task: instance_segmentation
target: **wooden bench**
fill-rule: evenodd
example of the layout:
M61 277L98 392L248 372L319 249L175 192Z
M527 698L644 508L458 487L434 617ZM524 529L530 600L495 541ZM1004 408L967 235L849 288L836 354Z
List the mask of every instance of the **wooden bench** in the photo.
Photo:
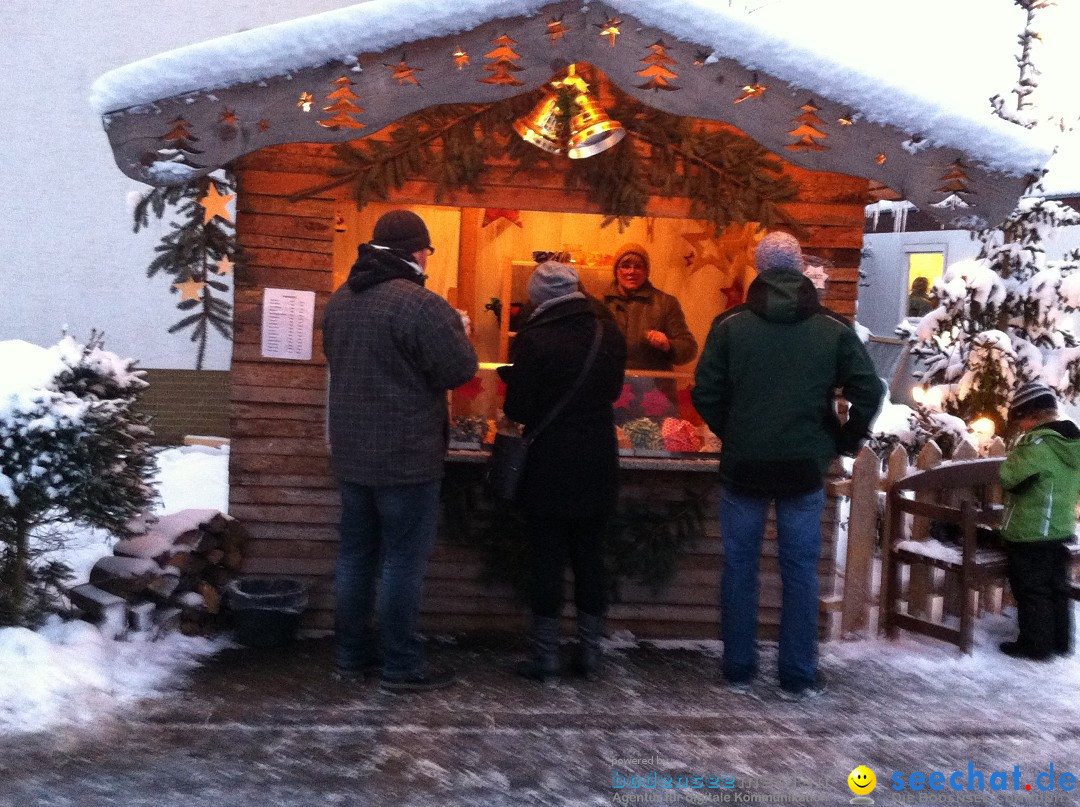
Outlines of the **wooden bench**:
M965 653L971 653L978 594L989 586L1005 583L1007 567L1006 553L998 546L979 546L979 530L993 530L999 527L1002 513L999 471L1004 458L989 458L950 463L912 474L895 482L888 491L885 534L883 538L882 599L883 626L889 638L895 638L897 630L901 628L955 644ZM953 626L900 610L901 568L905 564L914 570L941 569L957 581L959 596L959 625ZM937 541L909 540L905 523L907 515L959 527L959 546L944 545ZM1074 567L1080 558L1080 545L1070 545ZM1080 583L1072 583L1070 596L1080 600Z

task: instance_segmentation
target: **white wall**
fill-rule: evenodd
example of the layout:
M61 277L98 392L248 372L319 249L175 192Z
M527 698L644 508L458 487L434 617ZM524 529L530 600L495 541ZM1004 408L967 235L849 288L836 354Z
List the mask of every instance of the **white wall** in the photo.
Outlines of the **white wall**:
M357 0L158 0L1 0L0 11L0 110L0 186L4 192L4 209L0 219L0 339L20 339L44 345L55 343L64 327L84 339L92 328L105 331L107 348L152 368L194 368L195 348L186 334L169 336L165 330L181 316L163 274L147 280L145 271L161 232L156 222L135 236L127 196L146 187L124 176L114 163L100 120L87 104L91 82L108 70L167 50L243 30L354 4ZM213 334L204 369L228 369L231 355L230 343Z

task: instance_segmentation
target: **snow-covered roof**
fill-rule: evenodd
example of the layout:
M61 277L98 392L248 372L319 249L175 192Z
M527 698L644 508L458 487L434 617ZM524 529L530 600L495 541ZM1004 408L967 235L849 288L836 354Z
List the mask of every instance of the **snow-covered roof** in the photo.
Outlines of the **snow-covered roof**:
M1080 197L1080 132L1074 131L1060 142L1057 151L1047 164L1047 173L1042 182L1044 195L1053 198Z
M370 0L350 7L216 39L136 62L102 76L93 86L92 103L103 115L121 168L131 176L155 184L177 180L185 171L167 170L164 143L177 117L198 141L197 170L203 173L251 150L286 141L340 142L374 132L400 117L436 103L485 103L528 91L546 83L569 62L590 62L628 94L668 112L729 121L775 152L804 167L866 176L888 185L925 210L942 203L941 217L1000 220L1019 196L1028 175L1041 169L1051 154L1050 145L1038 135L996 118L957 110L952 95L933 83L914 88L884 79L869 65L781 34L711 0L612 0L605 2L523 0ZM363 111L352 116L365 127L326 126L328 96L344 77ZM819 123L811 148L792 150L801 107L813 103ZM658 42L663 46L661 65L673 75L651 82L642 77ZM495 68L499 37L513 40L501 75ZM957 182L965 187L958 204L938 189ZM768 88L747 96L744 87Z

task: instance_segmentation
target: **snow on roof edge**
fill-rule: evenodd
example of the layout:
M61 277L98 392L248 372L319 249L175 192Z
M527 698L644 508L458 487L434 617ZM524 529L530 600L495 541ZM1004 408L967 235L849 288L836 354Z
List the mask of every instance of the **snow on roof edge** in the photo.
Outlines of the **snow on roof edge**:
M928 139L931 145L957 148L974 157L988 168L1012 175L1023 175L1043 169L1054 150L1049 136L1038 130L1028 130L992 115L988 100L986 117L975 117L958 111L948 104L894 83L867 68L842 63L755 23L752 17L737 16L711 5L710 0L642 3L637 0L605 0L609 5L637 18L642 23L666 30L681 39L710 45L719 56L735 59L746 67L762 71L835 102L852 105L868 121L896 127ZM976 154L972 147L977 143L980 147ZM981 136L972 138L974 128ZM806 67L816 62L814 70ZM724 24L710 25L714 21Z
M370 0L359 4L211 39L143 59L107 72L93 82L89 101L96 114L104 115L186 93L218 89L237 84L267 79L296 70L319 66L337 60L354 65L358 53L382 51L422 39L457 34L489 20L532 15L553 0L454 0L453 4L433 3L429 0ZM269 42L279 49L267 48Z
M553 0L456 0L451 4L433 4L428 0L371 0L357 5L221 37L140 60L102 75L92 84L90 104L99 115L153 103L164 98L260 80L337 60L353 65L358 53L383 51L409 42L466 31L490 20L533 15ZM990 114L979 118L957 110L943 98L936 99L898 85L864 67L843 63L757 25L749 18L715 6L708 0L605 0L610 7L683 40L711 46L717 56L733 59L748 68L760 70L819 96L858 110L867 121L886 124L924 137L930 144L959 149L987 168L1019 177L1044 168L1054 149L1043 132L1026 130Z

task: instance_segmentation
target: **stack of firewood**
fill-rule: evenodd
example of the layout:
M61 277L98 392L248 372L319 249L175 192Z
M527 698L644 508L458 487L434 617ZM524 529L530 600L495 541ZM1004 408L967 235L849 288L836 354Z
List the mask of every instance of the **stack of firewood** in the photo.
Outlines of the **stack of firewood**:
M185 510L141 525L141 533L115 544L114 555L100 559L91 570L89 582L68 590L72 603L113 638L122 638L129 631L161 633L177 629L187 635L209 635L221 626L222 601L227 585L239 574L247 533L238 521L215 510Z

